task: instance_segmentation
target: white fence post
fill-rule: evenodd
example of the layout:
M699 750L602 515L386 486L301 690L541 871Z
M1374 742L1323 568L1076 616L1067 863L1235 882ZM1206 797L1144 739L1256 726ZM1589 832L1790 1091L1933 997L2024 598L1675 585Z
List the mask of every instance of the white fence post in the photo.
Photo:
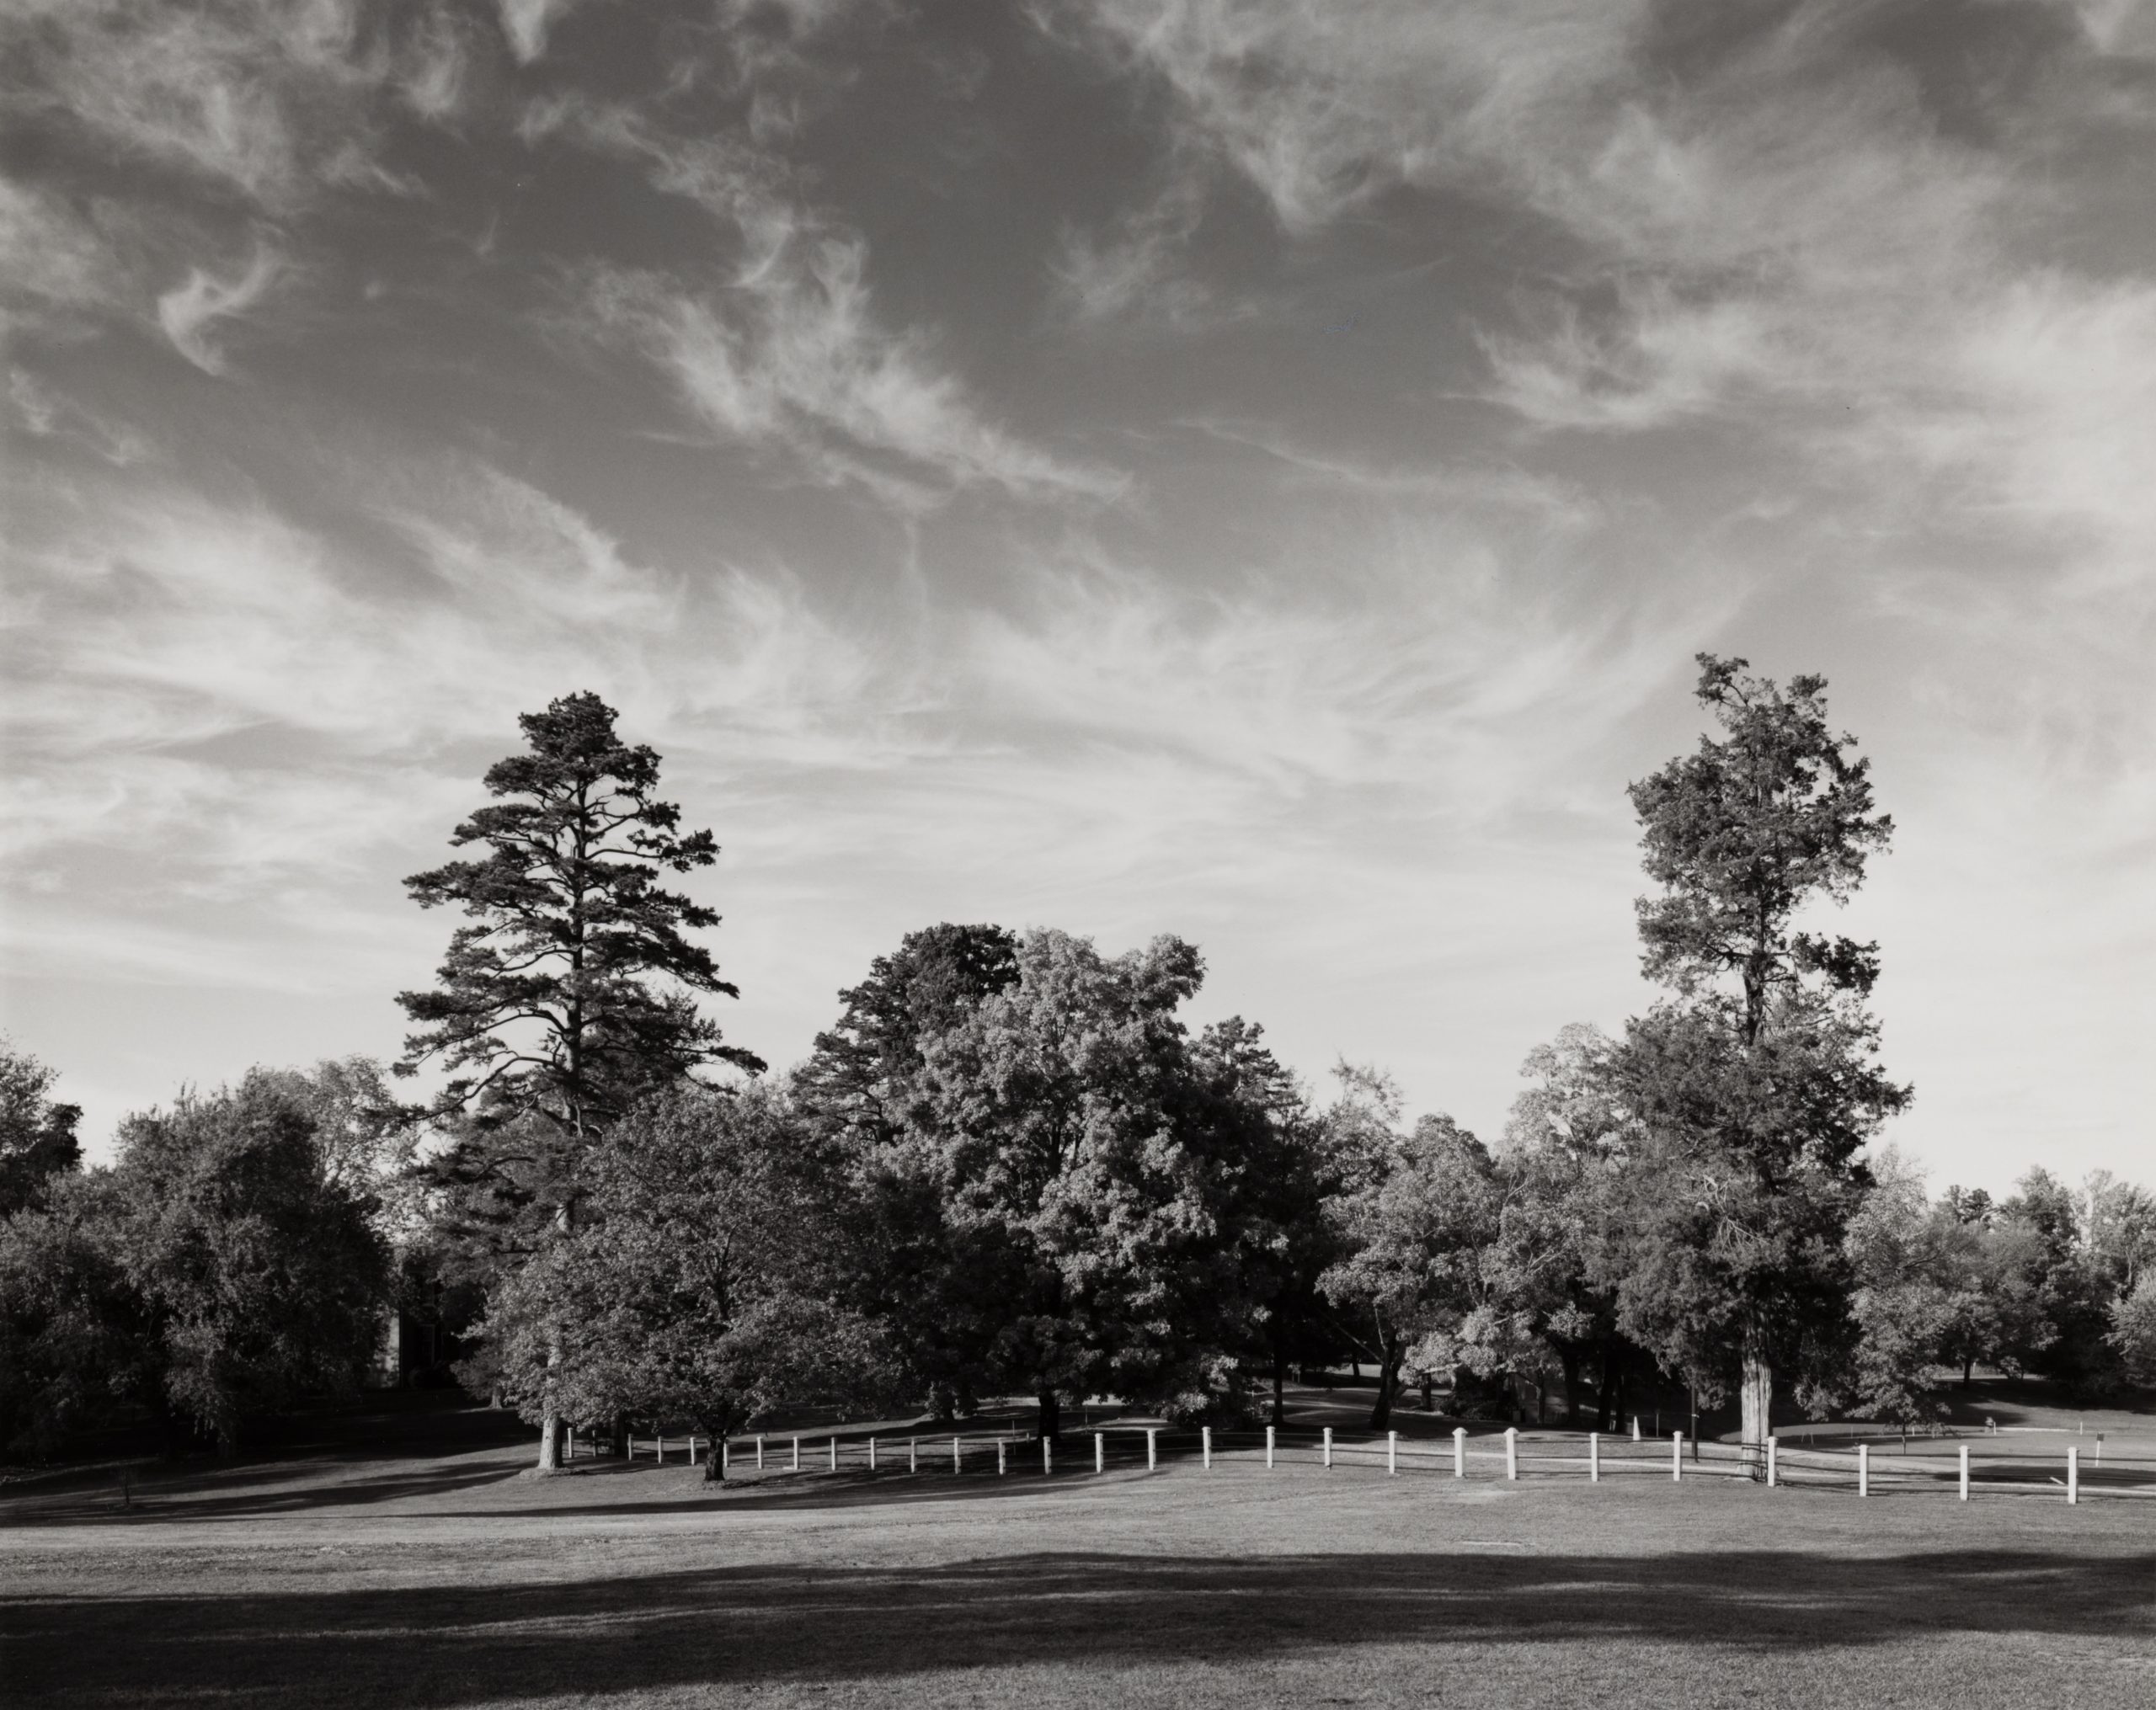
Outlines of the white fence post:
M1590 1432L1588 1436L1589 1462L1589 1475L1591 1482L1599 1482L1599 1470L1598 1433Z
M1859 1444L1858 1448L1859 1491L1860 1497L1869 1497L1869 1445Z
M1157 1466L1157 1428L1147 1428L1145 1432L1146 1439L1147 1468L1149 1472L1155 1470Z
M1959 1446L1958 1456L1959 1464L1959 1500L1967 1502L1970 1496L1970 1452L1968 1445L1965 1443Z
M2067 1452L2066 1500L2070 1505L2078 1505L2079 1469L2079 1447L2069 1446Z
M1322 1442L1322 1465L1329 1469L1333 1464L1333 1430L1331 1426L1323 1428Z
M1506 1475L1508 1481L1516 1481L1518 1476L1518 1431L1516 1427L1508 1427L1505 1435Z
M1097 1431L1094 1435L1096 1474L1103 1473L1105 1470L1105 1443L1104 1434Z
M996 1445L997 1470L999 1476L1006 1475L1007 1472L1006 1459L1006 1445L1003 1440L999 1439Z
M723 1436L718 1441L722 1473L730 1470L730 1441Z
M873 1435L867 1441L867 1468L873 1473L877 1470L878 1462L877 1439Z
M1266 1466L1268 1470L1273 1469L1275 1463L1276 1431L1273 1426L1268 1425L1266 1429Z
M655 1436L655 1462L660 1463L664 1462L664 1441L663 1435Z
M1631 1419L1631 1439L1636 1442L1641 1441L1641 1432L1638 1417L1635 1414Z
M692 1467L697 1464L697 1437L692 1430L688 1441L688 1454L689 1464Z
M1052 1475L1052 1462L1053 1440L1043 1436L1042 1440L1042 1451L1043 1469L1044 1475Z
M837 1470L838 1460L838 1443L835 1436L829 1440L829 1470L834 1473Z
M800 1467L800 1438L796 1436L791 1438L791 1458L789 1470L798 1472Z
M572 1425L566 1430L567 1458L574 1460L575 1452L575 1428Z
M758 1471L763 1470L765 1464L765 1438L760 1435L755 1439L755 1467Z
M1465 1445L1467 1432L1464 1426L1455 1427L1454 1433L1454 1475L1456 1478L1465 1478Z
M962 1457L962 1439L955 1435L953 1439L953 1469L954 1474L961 1473L963 1469Z
M1776 1488L1778 1482L1778 1438L1770 1434L1766 1440L1766 1484L1769 1488Z
M1684 1435L1680 1431L1673 1434L1673 1482L1681 1482Z
M1396 1475L1397 1446L1398 1436L1396 1431L1389 1430L1387 1434L1387 1470L1389 1475Z
M1209 1426L1201 1427L1202 1465L1204 1470L1210 1470L1212 1464L1212 1433Z
M918 1473L918 1438L909 1439L909 1473Z

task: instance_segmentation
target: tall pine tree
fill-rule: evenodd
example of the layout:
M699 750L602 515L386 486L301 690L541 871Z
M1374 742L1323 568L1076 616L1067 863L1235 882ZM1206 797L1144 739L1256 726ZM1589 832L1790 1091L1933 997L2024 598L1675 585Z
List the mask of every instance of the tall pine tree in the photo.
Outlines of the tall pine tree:
M494 802L475 811L451 835L454 845L483 845L484 855L414 875L405 882L420 906L461 905L469 921L453 933L434 989L400 994L399 1001L416 1024L398 1073L437 1063L448 1075L433 1108L456 1137L433 1164L455 1216L498 1253L528 1252L574 1222L578 1159L637 1100L720 1063L754 1072L765 1066L753 1053L724 1044L719 1028L697 1010L696 994L739 995L691 932L718 924L714 911L659 883L661 876L712 866L718 852L710 831L681 832L678 807L658 798L659 755L616 735L615 711L595 695L579 692L520 717L529 749L494 764L483 780ZM550 1415L542 1435L540 1466L554 1464L559 1423Z
M1626 1329L1710 1397L1736 1378L1745 1442L1764 1443L1777 1372L1830 1373L1851 1332L1844 1233L1869 1181L1859 1152L1907 1096L1876 1064L1876 1026L1862 1005L1879 972L1876 946L1801 929L1806 908L1847 901L1892 834L1891 819L1875 812L1867 763L1828 723L1823 678L1798 675L1785 688L1748 674L1748 662L1701 654L1697 696L1722 731L1630 790L1642 826L1646 870L1662 892L1638 903L1644 971L1673 995L1632 1024L1612 1066L1618 1098L1640 1131L1617 1197L1620 1316Z

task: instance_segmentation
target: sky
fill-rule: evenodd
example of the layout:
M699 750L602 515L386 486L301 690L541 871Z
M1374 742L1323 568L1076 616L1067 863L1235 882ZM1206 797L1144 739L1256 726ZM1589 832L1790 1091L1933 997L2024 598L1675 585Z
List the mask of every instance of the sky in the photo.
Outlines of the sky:
M1117 952L1171 931L1202 946L1209 974L1193 1019L1249 1015L1317 1094L1338 1059L1389 1068L1410 1101L1497 1137L1529 1050L1574 1020L1614 1030L1644 1007L1630 903L1645 887L1626 786L1697 742L1696 653L1824 677L1897 834L1838 929L1880 940L1885 1064L1916 1092L1889 1137L1945 1183L2004 1187L2028 1166L2156 1177L2156 6L2142 0L8 0L0 11L7 434L1 1020L81 1105L95 1156L121 1115L268 1064L399 1051L398 990L425 986L454 922L406 899L531 709L590 689L664 755L665 791L724 850L691 888L718 910L727 1036L781 1066L798 1060L873 957L939 919L1065 928Z

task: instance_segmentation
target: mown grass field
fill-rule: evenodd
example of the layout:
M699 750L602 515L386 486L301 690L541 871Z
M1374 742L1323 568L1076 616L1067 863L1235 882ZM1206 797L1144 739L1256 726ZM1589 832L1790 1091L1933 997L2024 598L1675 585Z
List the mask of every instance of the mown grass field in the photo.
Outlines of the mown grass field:
M545 1482L524 1475L528 1446L496 1416L467 1411L388 1448L333 1444L136 1485L128 1509L109 1481L32 1484L0 1503L0 1695L13 1705L1027 1705L1536 1704L2146 1706L2156 1701L2156 1500L1873 1499L1820 1489L1768 1492L1729 1479L1448 1477L1229 1458L1209 1473L1181 1459L1159 1471L1033 1474L776 1474L716 1494L687 1466L598 1462Z

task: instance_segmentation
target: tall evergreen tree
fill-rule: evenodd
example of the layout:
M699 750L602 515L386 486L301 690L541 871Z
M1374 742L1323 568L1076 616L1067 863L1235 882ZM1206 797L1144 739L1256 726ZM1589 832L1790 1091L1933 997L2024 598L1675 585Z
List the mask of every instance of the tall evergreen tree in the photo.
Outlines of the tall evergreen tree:
M1845 1352L1851 1330L1844 1233L1868 1182L1859 1151L1908 1095L1876 1067L1876 1027L1862 1005L1878 974L1877 946L1801 928L1807 908L1846 902L1892 834L1892 820L1875 812L1867 763L1828 722L1823 678L1799 675L1785 689L1748 674L1747 661L1700 654L1697 696L1722 729L1630 791L1642 826L1646 870L1662 891L1638 904L1644 970L1674 995L1633 1024L1613 1066L1619 1098L1641 1132L1614 1207L1622 1228L1620 1311L1626 1329L1710 1396L1736 1377L1745 1441L1764 1441L1776 1369L1826 1369Z
M659 755L618 738L615 711L595 695L579 692L520 717L529 749L494 764L483 780L494 802L477 810L451 834L454 845L482 844L486 854L414 875L405 882L421 907L459 904L471 921L454 932L435 988L399 994L415 1024L398 1074L437 1062L449 1073L433 1111L453 1124L454 1143L433 1165L458 1215L499 1249L530 1249L574 1223L579 1157L637 1100L718 1063L755 1072L765 1065L752 1053L723 1043L719 1028L696 1009L696 994L739 995L691 932L718 924L718 915L659 881L713 864L718 851L709 830L682 833L679 807L658 797ZM541 1446L541 1467L555 1464L559 1425L550 1414Z

